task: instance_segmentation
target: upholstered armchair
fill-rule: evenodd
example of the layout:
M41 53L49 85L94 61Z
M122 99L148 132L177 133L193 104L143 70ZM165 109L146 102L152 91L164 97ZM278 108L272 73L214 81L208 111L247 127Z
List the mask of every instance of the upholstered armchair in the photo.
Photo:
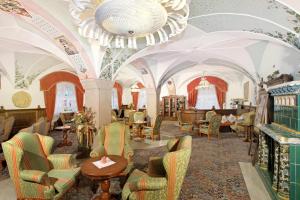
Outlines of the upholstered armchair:
M36 133L43 135L49 135L50 127L50 122L48 122L46 118L42 117L38 119L38 121L31 126L23 129L19 130L19 132Z
M2 143L3 150L11 178L15 187L16 193L18 199L45 199L54 200L59 199L75 184L77 175L80 173L80 168L76 168L72 154L51 154L52 148L54 143L54 139L48 136L23 132L20 132L7 142Z
M115 155L124 156L128 161L128 167L123 171L124 175L127 175L131 170L133 166L132 159L133 153L134 153L132 149L129 144L130 136L130 134L129 127L127 126L123 123L118 122L114 122L110 124L101 128L96 136L95 135L94 142L90 156L91 157L100 157L106 155Z
M153 127L144 126L143 129L143 135L145 135L146 137L150 137L153 141L155 138L160 139L160 127L163 119L162 115L158 115L156 118L155 123Z
M191 132L193 129L193 123L191 122L184 122L182 119L181 112L178 111L177 113L177 117L179 125L180 130L183 131Z
M134 115L136 111L134 110L130 110L128 111L127 109L127 112L125 116L128 116L126 117L128 120L127 119L129 127L131 127L133 125L134 119Z
M200 135L205 134L207 135L209 140L211 135L217 135L219 140L220 136L220 131L219 131L221 123L222 117L221 115L212 115L211 117L208 125L200 125L199 127L199 131Z
M3 127L2 134L0 131L0 143L1 143L8 140L12 131L15 120L16 119L12 116L8 118L4 120L5 121L1 123L3 123Z
M163 200L174 200L178 199L181 189L182 184L187 170L190 158L191 152L192 136L185 136L180 139L176 139L171 141L172 145L170 143L171 149L163 158L152 158L152 164L155 159L155 168L157 168L157 173L148 174L138 170L134 170L128 179L123 189L122 194L122 200L137 200L141 199L148 200L152 200L156 199Z
M249 141L249 136L251 131L252 131L254 123L256 113L253 111L249 112L248 112L241 115L241 120L237 120L235 124L231 126L232 131L233 129L238 135L240 132L244 132L245 134L245 141Z
M209 122L210 120L213 115L216 115L216 112L212 110L207 112L206 111L205 118L204 120L199 120L198 123L199 125L204 124L210 123Z

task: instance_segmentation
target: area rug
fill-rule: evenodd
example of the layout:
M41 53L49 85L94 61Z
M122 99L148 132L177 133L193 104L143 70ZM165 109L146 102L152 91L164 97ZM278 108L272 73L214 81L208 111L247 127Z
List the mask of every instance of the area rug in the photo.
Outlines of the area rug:
M250 199L239 164L239 162L250 162L250 158L247 153L249 143L244 143L241 138L232 133L222 133L222 139L212 138L209 142L207 137L202 137L192 134L193 138L193 147L189 166L182 188L179 199L184 200L248 200ZM133 159L136 168L142 170L147 170L148 159L152 156L163 156L167 150L165 146L160 146L160 147L141 149L136 149ZM90 189L91 182L87 179L83 177L79 185L79 190L71 190L68 194L67 199L76 200L85 200L92 199L94 196ZM175 122L162 123L161 132L162 134L167 133L168 138L176 136L177 137L189 134L181 132ZM75 134L70 136L70 137L74 144L70 147L58 148L55 149L55 153L74 153L77 151L76 146L76 139ZM121 192L117 179L112 181L111 188L111 192L116 193ZM56 145L61 137L61 133L53 133L52 135L56 140ZM0 180L9 178L6 170L0 175Z

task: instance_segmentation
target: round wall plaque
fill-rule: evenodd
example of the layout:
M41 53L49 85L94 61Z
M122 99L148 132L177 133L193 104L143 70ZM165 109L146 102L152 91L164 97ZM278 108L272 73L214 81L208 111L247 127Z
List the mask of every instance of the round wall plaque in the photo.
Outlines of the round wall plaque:
M28 93L24 91L18 91L20 92L16 92L12 97L12 100L14 105L19 108L26 108L30 106L31 104L32 99L29 93Z

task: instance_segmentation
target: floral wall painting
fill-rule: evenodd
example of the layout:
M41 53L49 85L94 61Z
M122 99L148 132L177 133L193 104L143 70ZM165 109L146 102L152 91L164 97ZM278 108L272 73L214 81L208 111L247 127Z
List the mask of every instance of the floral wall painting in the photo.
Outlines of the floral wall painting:
M9 13L16 14L28 17L32 17L31 16L23 6L16 0L0 0L0 10L4 11Z
M75 46L63 35L60 36L54 39L58 42L58 43L64 50L68 55L73 55L78 54L78 52Z
M249 100L249 81L248 81L244 83L244 98L245 100Z
M25 68L21 66L20 65L16 60L15 67L16 65L15 72L15 89L28 89L29 87L36 78L38 76L43 72L40 71L36 72L32 74L26 76Z
M124 62L128 59L135 53L137 52L137 50L131 49L121 49L111 48L107 48L105 51L105 56L104 54L103 61L101 66L100 75L100 79L109 80L111 80L114 75Z

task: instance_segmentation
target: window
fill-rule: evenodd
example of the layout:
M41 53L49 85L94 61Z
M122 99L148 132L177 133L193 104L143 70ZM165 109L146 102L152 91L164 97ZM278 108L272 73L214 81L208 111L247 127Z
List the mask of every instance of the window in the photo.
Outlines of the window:
M112 109L119 109L118 102L118 96L117 89L115 88L113 88L112 93Z
M145 108L146 104L146 90L144 89L140 89L139 93L138 102L137 109L141 108Z
M54 116L53 120L57 120L59 116L60 113L73 112L77 112L78 110L77 104L76 93L74 84L67 82L61 82L56 85L56 96L55 107Z
M212 85L212 84L207 87L199 88L198 91L196 107L198 109L212 109L213 106L217 109L221 108L219 106L219 105L218 101L217 96L215 85Z

